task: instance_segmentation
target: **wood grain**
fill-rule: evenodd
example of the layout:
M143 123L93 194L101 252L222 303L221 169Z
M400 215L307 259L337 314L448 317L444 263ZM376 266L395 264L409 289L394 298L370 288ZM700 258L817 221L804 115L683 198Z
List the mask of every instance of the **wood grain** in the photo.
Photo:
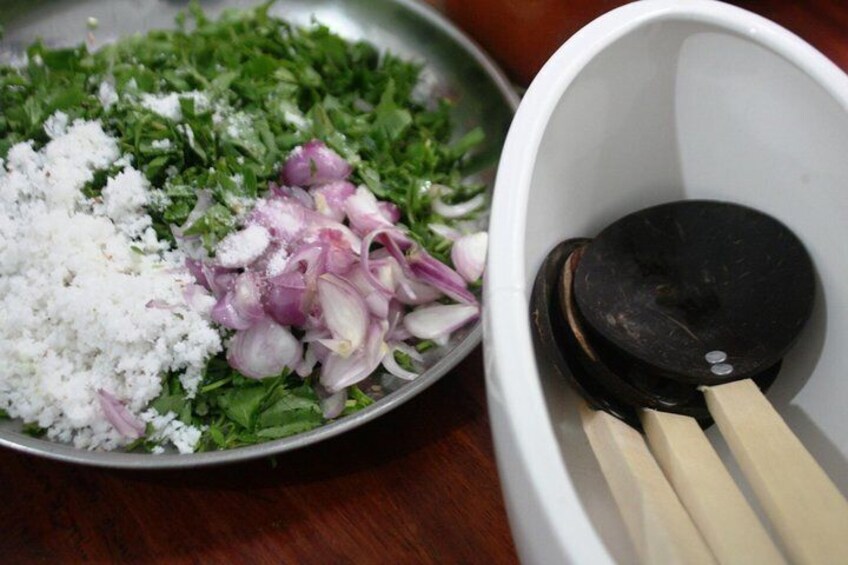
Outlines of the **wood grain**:
M793 563L810 565L829 562L836 563L848 563L848 503L836 486L788 426L752 380L743 380L704 388L704 394L709 411L749 484L781 539Z
M481 356L478 349L447 377L398 410L347 435L310 448L266 460L218 468L150 473L102 470L67 465L0 450L0 483L7 486L0 497L0 560L7 563L60 561L206 563L228 562L238 558L250 562L321 563L434 563L457 562L513 563L516 559L503 509L485 411Z
M478 349L458 368L420 396L390 414L347 435L310 448L278 457L274 467L268 460L195 471L147 473L98 470L52 462L0 449L0 532L0 561L6 563L109 562L228 563L512 563L516 560L499 489L485 403L481 355ZM844 69L848 69L848 4L842 0L748 0L735 3L779 22L815 45ZM576 8L553 33L564 36L588 22L588 18L613 6L613 0L568 0ZM515 49L490 49L518 77L529 78L545 55L529 57ZM472 10L456 20L485 46L487 31Z

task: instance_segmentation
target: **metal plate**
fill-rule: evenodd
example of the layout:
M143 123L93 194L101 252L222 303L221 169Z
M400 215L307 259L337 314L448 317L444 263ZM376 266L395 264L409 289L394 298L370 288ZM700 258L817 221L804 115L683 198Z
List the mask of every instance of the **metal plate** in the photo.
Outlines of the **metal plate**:
M492 186L498 157L518 99L504 75L481 50L432 8L411 0L280 0L271 7L271 13L297 24L308 25L314 20L324 24L345 38L355 40L363 39L404 58L420 62L424 65L421 84L422 94L448 96L456 101L454 113L457 136L478 125L486 131L486 141L479 157L493 163L481 173L482 179ZM140 469L190 467L228 463L277 454L316 443L355 428L378 417L417 395L449 371L480 342L481 330L479 323L455 336L450 345L426 361L429 368L414 381L396 383L391 392L366 409L309 432L262 444L223 451L181 455L168 453L160 455L86 451L22 434L17 420L0 422L0 445L35 455L93 466ZM0 20L7 31L0 44L0 60L19 55L38 36L49 46L74 45L86 41L94 48L131 33L158 28L173 28L175 15L188 3L165 0L111 0L55 1L35 0L27 3L16 1L0 2ZM213 0L201 3L211 17L228 7L245 8L258 2ZM86 23L89 17L98 18L99 26L89 38Z

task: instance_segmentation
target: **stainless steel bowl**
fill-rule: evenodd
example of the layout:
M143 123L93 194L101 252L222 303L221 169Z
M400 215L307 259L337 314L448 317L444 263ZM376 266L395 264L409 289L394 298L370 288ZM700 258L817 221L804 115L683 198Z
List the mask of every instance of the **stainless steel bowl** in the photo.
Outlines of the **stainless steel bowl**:
M486 139L480 157L491 163L481 174L482 180L493 183L497 160L518 99L502 72L477 46L432 8L413 0L279 0L269 12L299 25L308 25L315 19L347 39L362 39L402 57L423 63L422 84L425 93L446 95L456 100L454 115L458 136L477 125L485 129ZM160 455L88 451L25 435L18 421L0 421L0 445L35 455L76 463L106 467L143 469L189 467L220 464L273 455L317 443L355 428L397 407L418 394L447 373L480 342L481 330L478 324L455 336L451 344L428 360L428 369L414 381L398 383L395 389L366 409L309 432L262 444L223 451L181 455L172 452ZM88 41L93 48L134 32L173 27L176 15L186 3L166 0L80 0L15 2L0 2L0 19L7 32L0 43L0 59L22 53L26 46L39 37L49 46L66 46ZM246 0L227 1L213 0L202 3L204 10L213 16L225 8L245 8L257 3ZM90 16L98 19L98 25L91 38L86 25Z

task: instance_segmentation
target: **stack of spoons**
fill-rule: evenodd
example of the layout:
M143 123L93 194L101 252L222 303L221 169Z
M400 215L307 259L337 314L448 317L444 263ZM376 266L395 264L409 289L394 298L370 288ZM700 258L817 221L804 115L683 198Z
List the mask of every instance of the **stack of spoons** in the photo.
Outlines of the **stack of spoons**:
M715 422L792 563L848 563L848 502L761 393L776 379L783 359L811 315L815 292L814 264L799 239L777 219L740 205L711 201L682 201L657 206L628 215L601 231L594 239L565 240L550 252L538 273L531 300L531 317L538 348L587 402L581 414L584 427L641 560L646 563L781 563L783 557L701 430Z

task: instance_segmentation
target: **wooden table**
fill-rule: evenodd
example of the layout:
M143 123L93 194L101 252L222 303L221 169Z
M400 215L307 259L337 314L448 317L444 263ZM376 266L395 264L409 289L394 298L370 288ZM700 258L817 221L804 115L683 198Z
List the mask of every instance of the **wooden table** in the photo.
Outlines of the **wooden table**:
M174 472L130 472L83 468L0 450L0 561L5 563L111 561L186 563L247 562L324 563L514 563L516 559L500 493L486 408L480 348L435 386L392 413L345 436L279 458L217 468ZM744 0L736 3L781 23L815 45L844 69L848 69L848 4L843 0ZM571 1L584 19L620 3L608 0ZM530 75L535 61L512 57L509 65L515 76ZM481 31L477 38L495 52L491 37ZM451 13L469 27L468 14ZM563 29L572 29L582 22L566 21Z

